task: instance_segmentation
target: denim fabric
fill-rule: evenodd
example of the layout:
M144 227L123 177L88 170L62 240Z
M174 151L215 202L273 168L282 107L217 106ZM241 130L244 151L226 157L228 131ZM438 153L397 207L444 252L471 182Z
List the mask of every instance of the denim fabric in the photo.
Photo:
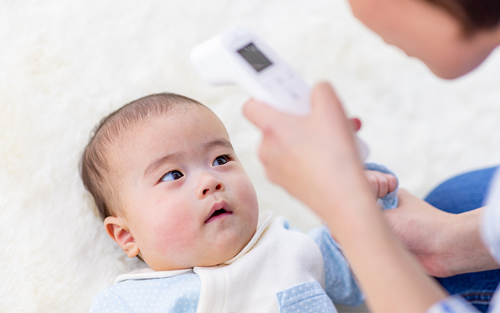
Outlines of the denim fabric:
M450 179L446 181L433 190L424 200L430 204L444 211L457 214L469 211L484 206L483 202L487 193L489 184L497 167L493 167L463 174ZM460 295L470 302L478 309L482 312L487 312L490 301L496 288L500 281L500 270L487 271L474 273L470 273L444 278L436 278L439 283L452 295Z

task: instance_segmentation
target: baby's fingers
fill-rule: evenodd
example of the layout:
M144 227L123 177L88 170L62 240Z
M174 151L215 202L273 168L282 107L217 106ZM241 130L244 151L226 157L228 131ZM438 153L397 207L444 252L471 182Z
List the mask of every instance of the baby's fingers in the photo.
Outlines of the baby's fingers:
M385 196L389 193L395 190L397 186L397 179L393 175L387 174L377 171L366 171L366 174L368 182L372 191L376 197L381 198Z

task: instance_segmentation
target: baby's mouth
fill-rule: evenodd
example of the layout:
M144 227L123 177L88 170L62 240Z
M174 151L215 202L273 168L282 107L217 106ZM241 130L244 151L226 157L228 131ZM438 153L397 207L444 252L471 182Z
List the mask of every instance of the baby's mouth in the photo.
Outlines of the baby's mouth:
M218 204L214 205L212 210L213 212L205 222L205 223L209 223L216 220L220 219L232 214L232 211L225 209L224 206L226 204ZM219 207L217 210L216 207Z

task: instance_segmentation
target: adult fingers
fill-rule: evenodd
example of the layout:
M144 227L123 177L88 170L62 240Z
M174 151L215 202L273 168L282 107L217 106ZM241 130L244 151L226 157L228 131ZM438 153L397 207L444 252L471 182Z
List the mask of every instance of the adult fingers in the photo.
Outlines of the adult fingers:
M351 126L353 131L356 132L360 130L362 125L361 120L358 118L350 118Z
M324 82L316 85L313 89L311 98L312 104L312 112L309 120L319 123L318 127L327 129L326 131L330 133L333 141L338 143L339 147L345 147L346 144L350 145L354 147L352 124L347 118L341 103L332 87L329 83Z
M324 82L314 86L311 97L311 106L312 106L317 115L323 115L329 111L338 118L346 120L346 118L341 104L333 89L329 83ZM290 116L290 114L279 111L267 104L251 98L250 100L246 102L243 108L244 115L255 125L262 130L265 130L274 121L285 116ZM355 132L361 128L361 121L357 118L350 118L350 128Z
M333 88L329 83L325 82L321 82L314 87L312 91L311 99L312 111L317 114L322 115L326 113L330 113L332 117L341 118L343 117L343 120L347 120L345 113L342 106L340 101L337 96Z
M263 131L266 131L273 122L279 120L282 116L287 114L275 109L269 105L265 103L252 99L251 99L245 103L243 107L243 113L248 119L252 123Z

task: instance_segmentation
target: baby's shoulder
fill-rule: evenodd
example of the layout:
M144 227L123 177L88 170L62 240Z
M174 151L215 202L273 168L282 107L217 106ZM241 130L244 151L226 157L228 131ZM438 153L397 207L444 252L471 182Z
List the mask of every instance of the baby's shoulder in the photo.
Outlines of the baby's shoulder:
M105 312L112 308L120 312L136 312L146 308L150 311L159 308L171 308L168 312L175 312L180 309L186 312L196 312L201 286L201 282L199 276L194 273L188 273L170 277L163 277L143 279L129 279L118 283L98 293L93 302L90 313Z
M131 279L120 282L109 288L113 292L122 296L133 292L137 295L143 292L153 295L156 293L167 292L170 294L181 293L185 291L191 290L195 287L200 285L200 279L198 275L194 273L188 273L169 277L159 277L144 279Z

